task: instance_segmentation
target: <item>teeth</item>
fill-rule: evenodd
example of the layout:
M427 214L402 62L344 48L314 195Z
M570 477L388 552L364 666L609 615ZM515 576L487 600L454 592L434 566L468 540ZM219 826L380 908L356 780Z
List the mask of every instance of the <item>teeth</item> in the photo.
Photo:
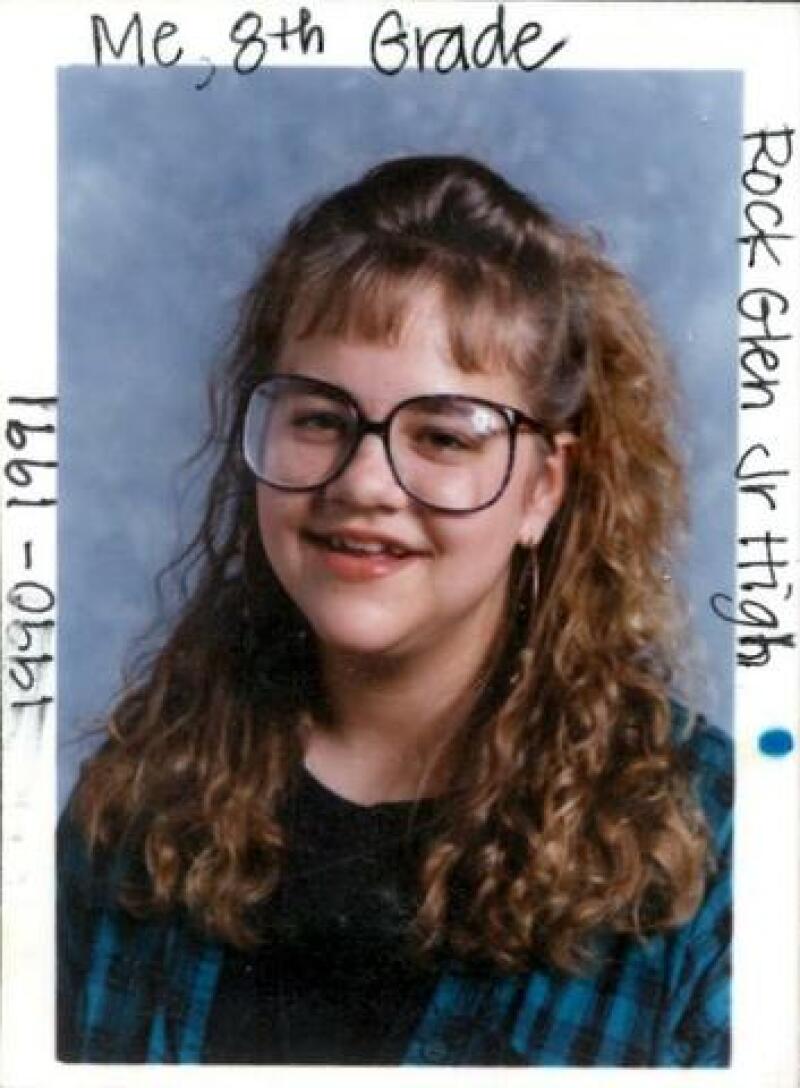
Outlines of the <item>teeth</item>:
M332 546L338 549L367 554L378 554L383 553L386 549L382 543L376 542L371 542L355 541L340 537L331 537L330 542Z
M396 545L389 545L379 542L369 542L337 536L327 537L329 546L337 550L368 555L375 555L387 553L395 557L400 557L406 554L404 549Z

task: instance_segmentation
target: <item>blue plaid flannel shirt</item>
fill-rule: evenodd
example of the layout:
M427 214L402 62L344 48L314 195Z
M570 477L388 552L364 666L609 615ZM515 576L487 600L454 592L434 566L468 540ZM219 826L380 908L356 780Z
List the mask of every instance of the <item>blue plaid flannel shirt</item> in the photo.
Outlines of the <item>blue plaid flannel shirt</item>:
M590 1066L723 1066L729 1063L732 806L732 745L727 735L704 724L687 741L694 761L698 793L715 841L719 864L700 909L689 924L643 943L616 935L601 943L601 967L592 974L576 978L546 968L512 976L493 976L454 965L443 972L405 1053L406 1064ZM67 818L61 820L58 848L58 963L59 1057L65 1061L194 1063L203 1061L205 1029L221 968L225 947L201 935L183 916L141 921L131 917L112 904L113 877L90 862L80 835Z

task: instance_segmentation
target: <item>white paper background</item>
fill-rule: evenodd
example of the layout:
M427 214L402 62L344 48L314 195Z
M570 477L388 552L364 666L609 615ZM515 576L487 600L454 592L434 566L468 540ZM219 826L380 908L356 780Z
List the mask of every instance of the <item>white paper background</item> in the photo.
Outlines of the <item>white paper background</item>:
M423 1083L495 1083L536 1077L536 1084L632 1082L792 1085L797 1067L798 773L797 731L800 676L796 654L783 653L768 668L737 670L735 734L737 761L735 905L734 1064L725 1072L525 1070L385 1070L380 1076ZM0 64L3 155L1 186L3 401L8 395L47 396L56 392L56 66L92 62L89 16L97 7L65 3L3 4ZM55 713L48 712L41 736L10 711L11 687L4 683L3 900L3 1085L80 1084L185 1083L186 1078L261 1083L264 1071L79 1068L57 1067L52 1061L53 1015L52 833L55 817ZM569 44L553 62L557 68L713 68L745 71L744 132L798 122L800 19L797 5L535 4L507 4L510 19L539 18L549 39L569 35ZM740 413L740 451L758 440L768 444L775 466L790 467L794 474L768 527L791 540L792 567L781 574L795 594L779 608L783 628L797 630L798 572L798 340L783 346L780 393L771 411ZM24 576L23 542L35 541L35 578L56 588L54 510L3 510L4 627L16 616L4 596ZM226 32L242 5L171 4L138 7L149 26L169 17L180 24L186 62L231 56ZM368 64L369 33L383 5L337 2L313 4L314 17L328 28L325 65ZM800 334L800 261L797 244L785 249L781 269L742 269L742 286L780 288L792 303L781 330ZM495 4L409 2L401 7L407 20L431 27L465 20L478 28L495 15ZM800 231L800 144L779 195L787 231ZM352 1083L375 1076L372 1070L280 1070L281 1081ZM794 729L795 752L781 759L764 757L758 750L758 735L771 725ZM760 533L768 526L757 504L739 501L739 534ZM100 8L112 21L134 9L110 2ZM292 56L276 54L268 63L292 62ZM5 641L4 679L12 651ZM36 454L49 452L44 435ZM43 687L53 691L52 668Z

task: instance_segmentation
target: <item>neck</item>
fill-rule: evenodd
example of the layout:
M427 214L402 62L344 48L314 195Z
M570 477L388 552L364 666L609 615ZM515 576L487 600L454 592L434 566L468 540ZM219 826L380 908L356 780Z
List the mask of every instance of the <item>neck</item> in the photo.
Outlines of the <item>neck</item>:
M485 640L471 639L457 653L451 642L429 649L423 654L400 657L362 657L323 649L322 660L323 680L330 708L330 726L313 726L310 731L305 758L307 768L328 786L349 799L363 804L436 795L446 790L454 743L475 707L491 665Z

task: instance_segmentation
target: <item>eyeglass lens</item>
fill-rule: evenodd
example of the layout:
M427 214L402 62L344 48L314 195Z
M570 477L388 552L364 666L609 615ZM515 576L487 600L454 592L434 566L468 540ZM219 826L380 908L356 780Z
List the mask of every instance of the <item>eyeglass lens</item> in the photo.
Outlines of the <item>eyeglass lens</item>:
M504 485L510 464L511 436L508 420L499 409L462 396L424 396L404 403L392 416L387 440L397 480L408 493L426 503L451 511L471 511L493 500ZM359 414L350 401L290 379L258 387L251 400L246 420L244 442L246 461L260 479L277 487L301 490L323 485L337 474L351 455L359 434Z

